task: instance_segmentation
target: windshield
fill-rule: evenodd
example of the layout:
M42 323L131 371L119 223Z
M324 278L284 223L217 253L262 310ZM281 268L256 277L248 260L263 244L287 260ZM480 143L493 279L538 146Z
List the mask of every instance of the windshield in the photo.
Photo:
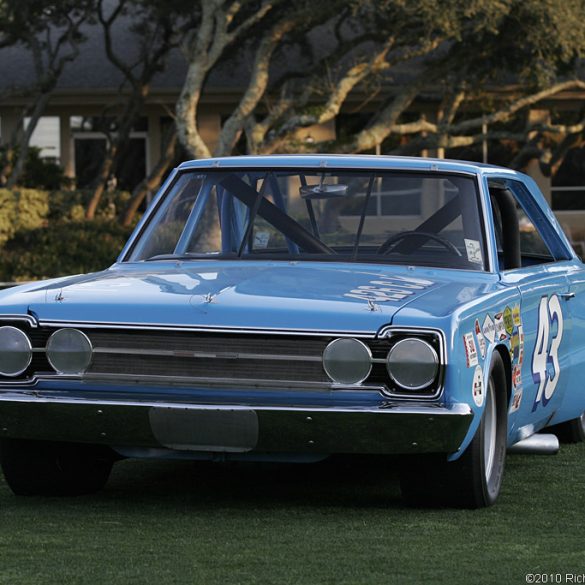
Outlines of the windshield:
M484 247L479 218L477 182L471 177L440 173L290 170L255 169L231 171L182 172L177 178L132 249L130 261L221 258L377 262L484 270Z

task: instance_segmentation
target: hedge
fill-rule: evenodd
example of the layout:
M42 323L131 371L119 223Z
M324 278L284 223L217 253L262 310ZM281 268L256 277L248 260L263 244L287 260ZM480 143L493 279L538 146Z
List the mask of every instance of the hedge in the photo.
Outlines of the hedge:
M56 221L45 227L19 230L4 246L0 260L0 281L18 281L35 280L71 274L76 274L100 270L108 267L115 261L132 230L115 223L101 220L83 221Z
M41 191L32 189L20 189L14 190L0 189L0 245L4 244L11 237L19 230L24 229L33 229L41 226L45 224L49 213L49 193L45 191Z
M132 229L121 227L117 222L117 217L126 204L130 196L127 192L111 192L104 193L94 221L84 220L86 206L92 193L85 191L44 191L32 189L0 190L0 281L15 281L32 280L103 269L114 262Z

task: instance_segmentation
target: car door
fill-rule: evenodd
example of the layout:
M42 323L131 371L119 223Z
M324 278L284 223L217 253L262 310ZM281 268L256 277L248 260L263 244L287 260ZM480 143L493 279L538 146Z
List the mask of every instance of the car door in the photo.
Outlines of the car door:
M569 274L574 270L574 260L551 225L549 219L538 202L538 197L523 182L512 180L495 183L495 188L507 190L510 205L514 205L517 224L515 242L510 241L511 226L508 221L508 242L502 234L503 252L507 246L517 247L515 261L512 254L508 254L506 259L500 254L500 262L511 262L516 265L503 266L502 282L519 290L520 300L518 306L502 308L502 320L509 345L512 370L512 394L510 404L510 423L517 440L547 425L561 405L571 377L571 297ZM506 215L492 195L495 223L499 212L500 231L506 231ZM489 192L494 194L494 184Z

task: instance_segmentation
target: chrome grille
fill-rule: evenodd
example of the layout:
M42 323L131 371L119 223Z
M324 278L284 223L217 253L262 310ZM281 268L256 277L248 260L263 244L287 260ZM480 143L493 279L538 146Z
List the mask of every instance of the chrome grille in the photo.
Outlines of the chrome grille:
M258 383L271 381L286 386L288 382L298 383L303 382L328 384L329 380L322 367L322 352L331 338L281 336L196 333L183 332L84 330L90 339L94 348L94 358L86 376L149 379L154 382L178 378L214 382L248 382L253 386Z

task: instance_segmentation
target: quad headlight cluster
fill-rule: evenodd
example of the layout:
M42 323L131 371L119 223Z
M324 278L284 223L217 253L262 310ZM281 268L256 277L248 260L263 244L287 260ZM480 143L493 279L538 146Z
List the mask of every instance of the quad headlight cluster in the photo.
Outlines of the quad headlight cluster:
M370 348L362 341L352 338L341 338L331 341L324 350L323 357L323 366L326 373L335 384L354 385L361 384L370 376L374 363L381 362L385 364L386 370L392 386L398 391L406 393L424 391L435 383L439 374L440 362L437 352L433 345L424 339L416 337L403 337L391 346L385 358L374 359Z
M79 375L84 373L92 362L93 349L90 341L84 333L76 329L65 328L56 331L49 337L45 349L48 362L57 373L67 375ZM0 331L0 375L12 377L16 377L24 373L31 364L33 356L33 350L31 341L24 331L12 326L1 326Z

